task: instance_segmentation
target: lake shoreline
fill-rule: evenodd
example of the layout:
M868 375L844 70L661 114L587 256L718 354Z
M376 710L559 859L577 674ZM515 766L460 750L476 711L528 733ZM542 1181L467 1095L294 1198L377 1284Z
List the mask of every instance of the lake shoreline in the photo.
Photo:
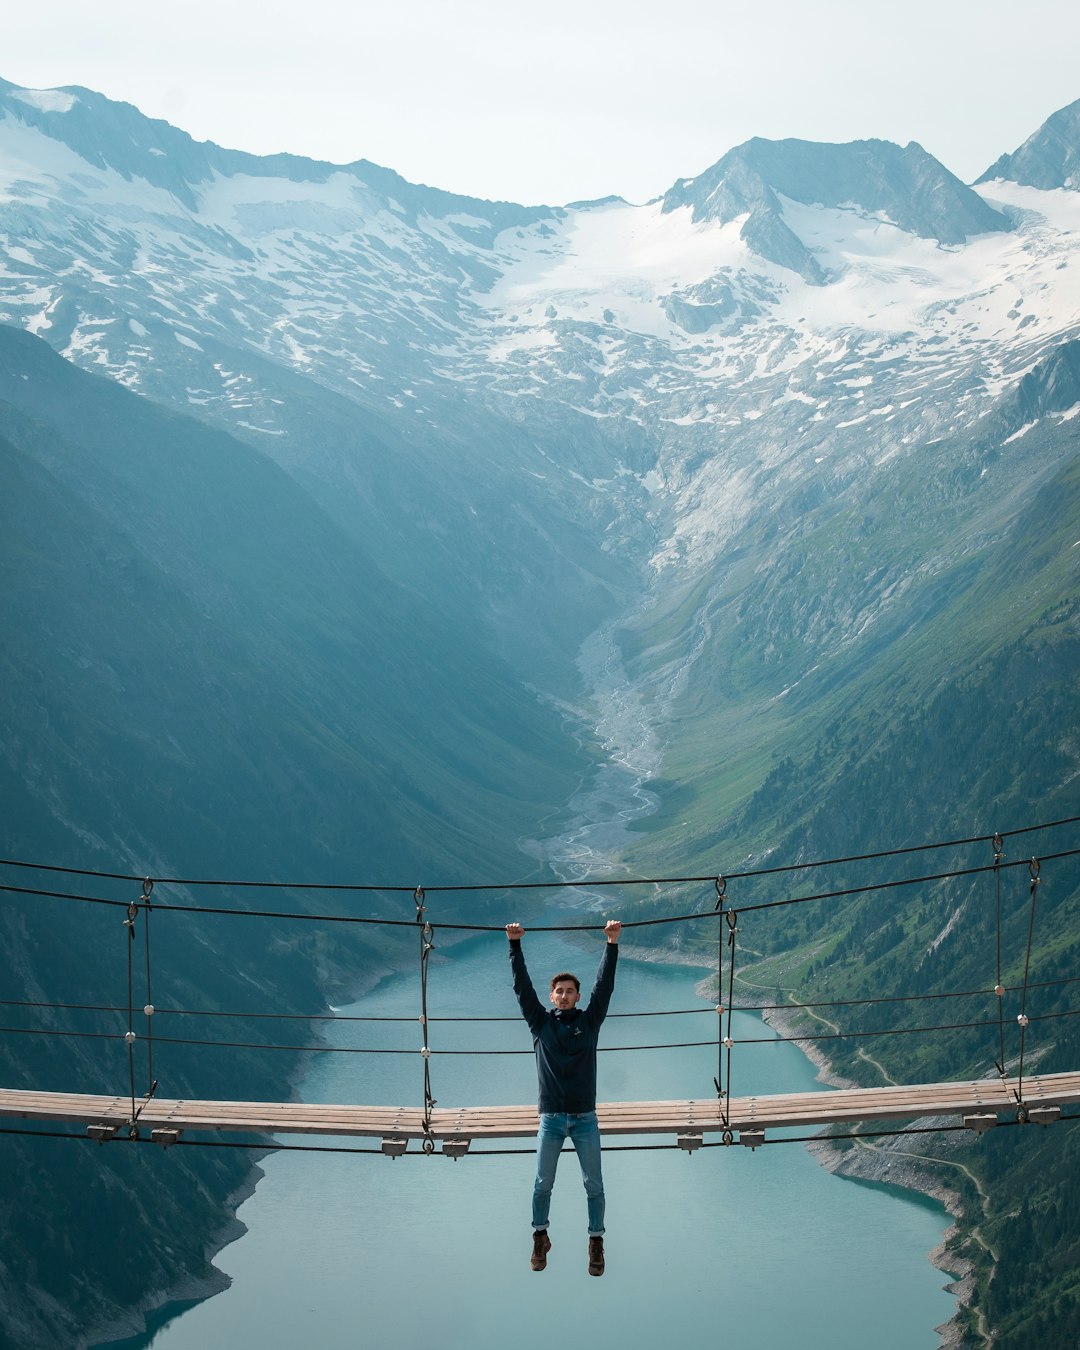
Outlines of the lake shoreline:
M123 1314L92 1328L85 1344L88 1350L147 1350L159 1332L177 1316L227 1290L232 1285L232 1277L213 1264L223 1251L247 1233L248 1227L238 1216L238 1210L254 1193L265 1174L260 1164L262 1159L276 1150L270 1142L263 1149L254 1151L253 1159L241 1182L221 1205L227 1216L204 1244L204 1258L209 1269L205 1275L187 1274L175 1283L125 1310ZM342 1003L354 1002L369 993L385 979L400 973L407 968L387 964L356 978ZM303 1057L298 1057L285 1079L288 1089L286 1100L299 1101L299 1085L306 1073ZM322 1022L312 1021L308 1026L312 1043L325 1042Z
M953 1221L938 1244L927 1254L931 1264L950 1279L944 1288L957 1298L957 1314L934 1330L941 1336L941 1350L957 1350L965 1336L959 1321L961 1312L970 1304L975 1287L973 1262L949 1252L949 1244L963 1229L964 1208L960 1194L903 1151L903 1140L881 1141L845 1149L829 1142L825 1136L805 1146L821 1167L834 1174L854 1180L894 1186L915 1191L942 1205ZM830 1087L855 1089L859 1084L837 1073L824 1053L813 1043L795 1042L804 1055L816 1067L818 1080ZM785 1039L794 1030L798 1008L773 1010L763 1015L763 1019Z
M955 1315L933 1330L940 1336L940 1350L959 1350L965 1335L959 1316L970 1304L975 1291L974 1263L949 1250L950 1243L965 1230L964 1208L960 1194L902 1150L903 1139L843 1149L823 1137L805 1145L809 1154L827 1171L848 1179L914 1191L941 1205L953 1220L938 1244L927 1253L930 1263L950 1280L944 1287L958 1301ZM814 1043L794 1040L799 1009L795 1007L764 1011L761 1018L784 1039L792 1041L815 1068L818 1081L832 1088L854 1088L860 1085L838 1073L825 1053ZM670 948L648 948L634 951L633 959L700 968L700 962ZM716 999L715 977L710 975L696 984L696 990L703 998ZM736 1009L754 1007L751 996L736 993L733 1004Z

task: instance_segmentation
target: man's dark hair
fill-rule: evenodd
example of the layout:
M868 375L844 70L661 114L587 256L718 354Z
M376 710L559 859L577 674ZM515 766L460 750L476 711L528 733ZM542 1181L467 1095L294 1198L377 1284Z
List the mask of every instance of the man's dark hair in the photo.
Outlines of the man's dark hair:
M580 981L576 975L568 972L561 972L551 977L550 988L552 991L558 983L565 981L572 981L580 994Z

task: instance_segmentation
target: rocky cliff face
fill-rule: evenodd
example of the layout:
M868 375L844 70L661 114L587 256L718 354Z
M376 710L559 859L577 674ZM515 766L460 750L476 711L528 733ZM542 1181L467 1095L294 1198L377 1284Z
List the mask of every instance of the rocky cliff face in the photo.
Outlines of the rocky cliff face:
M1080 99L1055 113L1014 152L1000 157L979 179L979 184L1004 180L1046 191L1057 189L1080 190Z
M1009 222L915 142L904 148L883 141L864 141L841 146L793 140L775 142L754 139L730 152L702 175L676 184L662 199L665 212L689 206L694 221L715 221L723 225L743 218L740 236L754 254L800 274L809 284L824 284L828 277L812 250L784 220L783 199L804 205L832 208L891 224L910 235L949 244L963 244L971 235L1010 229Z

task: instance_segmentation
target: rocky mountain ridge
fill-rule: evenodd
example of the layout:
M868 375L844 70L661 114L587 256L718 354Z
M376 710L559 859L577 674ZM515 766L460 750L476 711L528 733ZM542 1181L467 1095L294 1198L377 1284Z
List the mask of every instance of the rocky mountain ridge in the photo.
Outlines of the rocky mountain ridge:
M754 139L730 152L699 178L681 181L663 197L663 209L668 212L690 205L694 222L713 220L723 225L744 217L739 237L760 257L798 272L808 284L825 284L828 277L813 253L784 220L783 198L805 205L847 210L891 224L908 234L950 245L964 244L971 235L1011 229L1009 221L958 180L915 142L904 148L882 141L862 141L844 145L822 145L798 140L772 141Z
M1074 191L1080 190L1080 99L1055 112L1014 153L1001 156L977 181L983 183L1005 180L1044 190L1064 189Z

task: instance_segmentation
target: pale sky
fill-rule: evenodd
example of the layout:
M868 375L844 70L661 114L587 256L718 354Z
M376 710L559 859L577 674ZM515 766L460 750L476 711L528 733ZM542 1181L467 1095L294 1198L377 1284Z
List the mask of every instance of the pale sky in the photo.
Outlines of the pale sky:
M840 141L873 137L921 144L967 182L1004 152L1012 151L1054 111L1080 97L1080 6L1073 0L907 0L902 5L878 0L736 0L545 0L416 0L394 6L362 0L98 0L38 0L6 7L0 49L0 77L33 89L78 84L130 103L203 139L261 154L286 151L341 163L365 157L417 181L478 197L553 204L617 194L637 203L661 194L678 178L696 175L750 136Z

